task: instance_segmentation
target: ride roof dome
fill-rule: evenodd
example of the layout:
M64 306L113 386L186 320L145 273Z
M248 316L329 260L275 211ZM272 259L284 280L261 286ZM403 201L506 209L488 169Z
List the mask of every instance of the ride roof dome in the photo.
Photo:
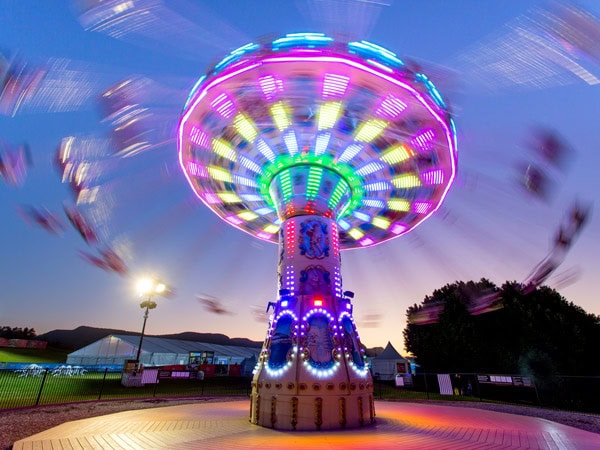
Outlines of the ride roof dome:
M192 189L205 205L228 223L263 240L278 243L280 225L285 219L298 215L320 215L337 221L341 248L357 248L373 245L407 233L425 220L440 207L455 177L457 160L456 130L448 106L434 85L425 74L407 67L395 54L384 48L366 41L340 42L318 33L297 33L249 44L231 52L196 83L184 107L177 134L180 165Z

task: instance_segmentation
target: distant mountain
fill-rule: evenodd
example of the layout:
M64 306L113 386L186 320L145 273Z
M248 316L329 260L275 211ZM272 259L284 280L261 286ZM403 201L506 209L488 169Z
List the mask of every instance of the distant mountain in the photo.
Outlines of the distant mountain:
M37 336L37 340L47 341L49 346L59 348L74 350L84 347L109 335L117 334L128 335L137 335L140 333L123 330L103 328L97 328L85 326L80 326L73 330L54 330L44 334ZM230 338L224 334L212 333L198 333L189 331L175 334L157 335L147 335L149 336L203 342L215 344L240 346L261 348L262 342L254 341L244 338Z
M36 339L39 340L47 341L49 346L59 348L75 350L88 345L109 335L116 334L135 335L136 333L124 330L101 328L97 328L85 326L81 326L72 330L54 330L37 336Z
M81 326L71 330L54 330L37 336L36 340L47 341L50 347L69 350L77 350L101 339L109 335L121 334L122 335L139 335L139 332L133 332L124 330L104 328L98 328L86 326ZM238 346L258 348L262 347L263 342L259 341L255 341L245 338L231 338L226 335L217 333L200 333L188 331L174 334L154 335L146 335L150 336L209 343L213 344ZM383 347L376 347L372 348L366 348L366 356L373 357L378 355L383 351Z
M157 336L158 337L184 340L201 342L224 345L229 345L261 348L264 342L260 341L253 341L246 338L230 338L224 334L212 333L205 333L189 332L190 331L176 334L169 334Z

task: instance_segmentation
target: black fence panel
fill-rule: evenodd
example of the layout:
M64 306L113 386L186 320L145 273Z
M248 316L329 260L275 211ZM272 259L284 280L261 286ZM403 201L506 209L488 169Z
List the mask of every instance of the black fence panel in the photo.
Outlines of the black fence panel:
M144 382L134 387L122 385L122 373L112 372L108 370L90 371L80 368L61 367L56 369L35 368L16 370L0 369L0 410L43 405L88 401L146 398L226 396L249 397L251 392L251 377L212 377L201 379L193 372L177 372L177 376L159 377L158 373L144 378ZM374 384L374 395L375 399L412 400L488 401L549 407L600 414L600 377L553 377L541 380L535 380L518 375L486 375L469 373L451 374L420 373L415 375L406 375L386 381L376 380Z
M374 397L381 399L471 401L481 401L549 407L582 412L600 413L600 377L579 377L557 376L537 380L530 377L518 375L486 375L470 373L448 374L421 373L411 376L410 384L403 380L398 387L394 381L374 381Z
M537 388L540 404L544 406L548 406L562 409L595 413L600 413L600 377L587 377L561 376L559 377L553 377L543 380L537 382Z
M82 370L74 371L43 369L25 371L21 370L16 371L0 369L0 409L10 409L43 405L88 401L119 399L165 397L235 396L249 397L251 389L251 379L247 377L218 377L202 379L196 378L194 373L185 373L176 378L153 379L148 383L133 387L123 386L122 381L122 374L107 371L88 371Z

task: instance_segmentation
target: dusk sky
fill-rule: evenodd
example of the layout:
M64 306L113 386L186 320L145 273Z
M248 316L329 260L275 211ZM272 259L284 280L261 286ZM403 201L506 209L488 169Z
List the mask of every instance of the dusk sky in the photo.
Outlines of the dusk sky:
M488 278L499 286L507 280L522 281L549 251L555 234L575 199L591 203L599 193L600 91L600 60L578 54L564 61L522 30L544 39L535 23L548 3L534 0L331 1L164 1L172 10L157 1L126 2L159 11L147 37L133 32L134 21L125 21L111 30L118 38L100 32L86 31L78 18L78 1L1 0L0 15L0 52L49 71L44 92L13 115L0 115L0 141L4 148L28 142L34 162L20 188L0 183L0 325L34 327L39 334L56 329L71 329L83 325L139 331L143 319L135 281L144 274L154 274L174 287L174 297L158 300L158 308L151 312L146 331L151 334L197 331L262 340L267 329L266 317L255 318L277 294L277 246L259 240L227 225L194 197L178 165L174 127L189 92L206 69L230 51L259 37L306 31L345 35L382 45L407 61L417 61L453 107L458 133L458 176L441 209L414 232L371 248L342 253L343 289L355 291L354 311L360 337L367 347L384 346L389 341L402 352L407 308L447 283ZM63 202L72 202L72 195L51 162L62 139L68 136L100 142L98 149L108 141L108 126L100 117L96 99L108 88L135 74L156 82L146 92L153 109L153 149L128 158L106 157L95 166L103 197L94 217L103 244L120 250L130 271L124 276L102 270L82 260L77 251L93 251L71 227L58 236L27 224L17 212L19 207L45 207L64 218ZM599 314L600 217L595 210L564 261L546 282L568 300L591 313ZM528 146L534 126L556 131L572 149L564 165L547 168L552 181L551 195L545 199L536 198L519 185L519 168L540 159ZM198 294L215 297L231 314L211 314L197 299ZM591 0L577 4L599 17L600 4Z

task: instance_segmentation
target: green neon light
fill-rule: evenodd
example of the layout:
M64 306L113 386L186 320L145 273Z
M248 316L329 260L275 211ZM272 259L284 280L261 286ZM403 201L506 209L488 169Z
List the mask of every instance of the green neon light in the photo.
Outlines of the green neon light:
M333 209L339 202L343 195L343 194L347 192L347 185L343 180L339 180L331 195L330 199L328 203L329 208Z
M315 198L319 191L322 179L323 168L317 166L313 166L309 168L309 173L307 183L307 191L306 193L307 199L311 200Z
M264 167L263 173L258 179L260 193L264 200L270 207L275 208L274 203L269 193L269 188L275 176L281 173L282 184L282 188L285 189L283 185L283 177L286 170L295 166L306 165L315 166L332 171L340 175L351 189L351 196L350 200L340 212L338 218L344 217L349 214L360 206L364 195L363 182L362 178L355 173L353 168L347 164L338 162L333 156L325 154L323 155L315 155L312 153L299 153L293 156L288 154L279 155L274 162ZM287 177L289 181L289 197L286 197L286 192L283 193L285 201L292 195L291 186L291 178L288 172Z
M291 197L293 193L292 187L292 183L290 173L287 171L281 173L281 184L283 192L283 197L285 202L287 202Z

